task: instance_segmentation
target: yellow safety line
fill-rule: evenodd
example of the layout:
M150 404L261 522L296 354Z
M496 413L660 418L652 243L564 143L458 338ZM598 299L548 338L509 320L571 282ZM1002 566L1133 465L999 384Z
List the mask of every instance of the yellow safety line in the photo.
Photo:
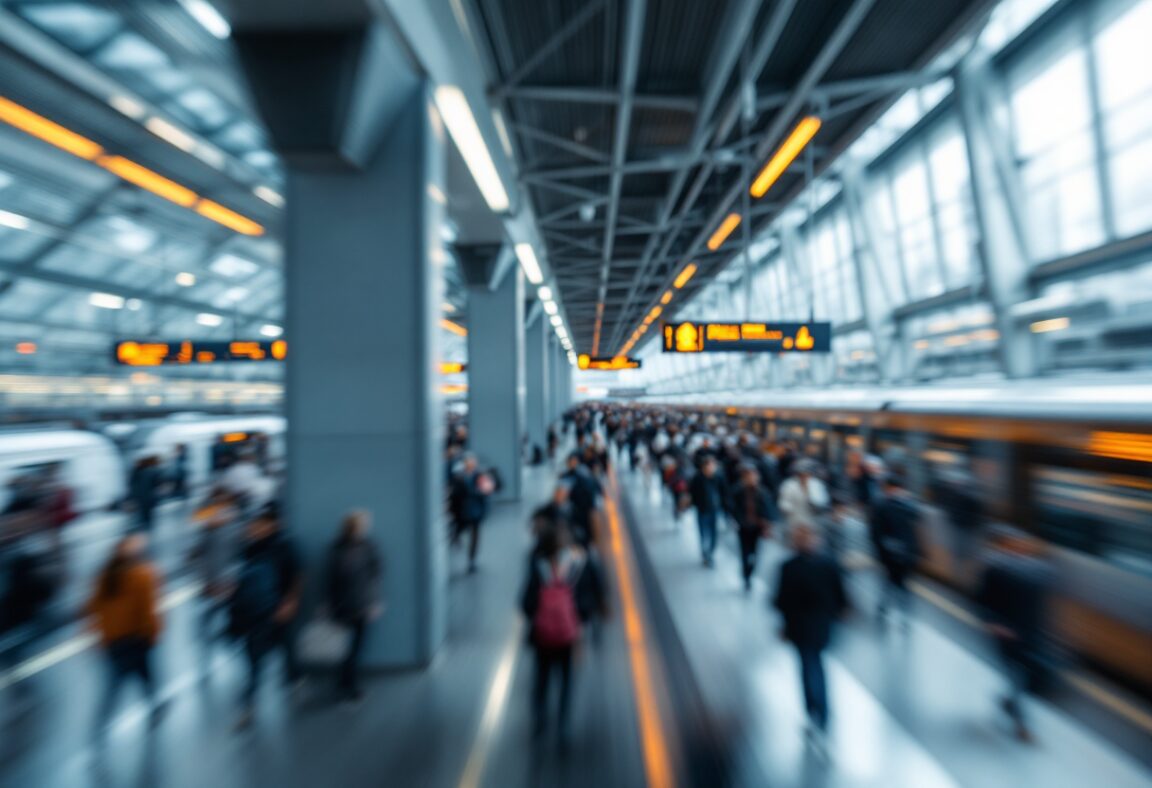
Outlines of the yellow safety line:
M647 782L649 788L674 788L674 780L669 758L669 748L656 698L651 659L643 618L640 612L640 603L633 579L630 545L621 525L615 502L615 479L612 475L611 495L605 497L605 508L610 531L611 554L618 582L637 709Z

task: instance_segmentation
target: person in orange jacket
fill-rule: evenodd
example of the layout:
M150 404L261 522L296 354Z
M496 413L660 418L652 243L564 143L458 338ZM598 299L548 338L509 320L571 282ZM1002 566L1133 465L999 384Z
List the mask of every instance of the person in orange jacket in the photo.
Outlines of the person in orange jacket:
M117 545L111 557L100 573L88 605L93 628L99 636L108 667L108 681L97 719L97 730L101 728L113 712L119 691L125 680L133 676L139 678L152 710L152 723L158 722L160 709L156 702L151 656L162 629L162 622L158 607L159 585L156 570L145 557L146 537L138 532L124 537Z

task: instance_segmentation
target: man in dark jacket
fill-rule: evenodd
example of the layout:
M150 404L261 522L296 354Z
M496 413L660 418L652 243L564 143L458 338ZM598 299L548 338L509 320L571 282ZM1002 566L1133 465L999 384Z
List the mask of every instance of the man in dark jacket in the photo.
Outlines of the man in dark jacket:
M783 564L779 573L774 605L782 615L784 623L782 636L794 645L798 654L806 708L809 720L808 734L814 746L823 749L829 714L829 708L822 654L830 641L833 625L850 607L839 567L836 562L821 553L819 539L813 526L807 522L794 525L791 535L796 554Z
M479 468L475 455L466 455L460 472L453 479L450 496L450 504L455 524L452 542L456 544L466 531L471 535L468 554L469 572L475 572L478 552L480 527L488 512L488 498L491 490L486 487L491 482Z
M337 689L344 699L353 702L361 701L363 694L359 684L360 658L369 622L379 617L383 610L380 592L382 565L379 553L373 541L369 538L370 518L366 511L358 510L348 513L343 520L341 534L331 547L327 570L327 589L328 605L333 619L347 627L350 633L348 650L340 668Z
M772 525L780 517L768 494L760 484L759 476L754 467L746 465L741 468L739 481L730 496L730 512L737 525L741 551L743 580L746 592L751 590L751 580L756 568L758 548L760 539L770 534Z
M885 573L885 584L878 610L882 621L887 614L890 603L902 610L904 628L909 626L911 599L907 584L922 555L918 533L921 507L898 476L892 475L886 478L882 489L883 497L873 510L870 520L870 536L877 558Z
M138 460L131 472L128 484L128 491L134 514L136 527L146 532L151 532L154 522L154 512L160 496L160 489L162 482L162 475L159 457L147 456Z
M993 534L992 543L994 551L979 584L976 599L983 609L986 626L998 649L1008 681L1009 693L1001 700L1001 706L1012 721L1017 738L1025 743L1033 740L1027 724L1023 704L1026 692L1042 678L1045 609L1052 582L1052 571L1042 557L1042 544L1026 534L1010 529L1004 529Z
M718 474L718 462L713 456L705 458L698 473L694 476L690 484L690 495L697 515L703 564L707 567L712 567L717 534L717 519L728 507L726 499L726 491L723 478Z
M240 572L230 603L230 633L243 642L248 660L249 674L243 698L243 709L236 726L238 730L248 727L254 719L256 696L265 659L275 648L284 651L285 677L290 688L299 685L302 679L295 651L295 621L303 588L303 569L296 546L281 528L278 509L273 503L261 510L248 525Z
M578 544L587 547L597 541L596 524L600 502L603 495L603 488L600 482L593 474L579 453L574 452L567 458L567 468L560 478L560 482L568 488L569 522L572 537Z

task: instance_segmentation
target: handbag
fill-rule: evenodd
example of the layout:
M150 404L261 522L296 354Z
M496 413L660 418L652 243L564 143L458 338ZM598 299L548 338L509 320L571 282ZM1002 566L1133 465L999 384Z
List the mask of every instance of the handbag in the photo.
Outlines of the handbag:
M322 666L337 665L345 659L350 644L351 632L349 628L327 617L318 616L305 625L300 634L297 644L297 650L300 660L305 663Z

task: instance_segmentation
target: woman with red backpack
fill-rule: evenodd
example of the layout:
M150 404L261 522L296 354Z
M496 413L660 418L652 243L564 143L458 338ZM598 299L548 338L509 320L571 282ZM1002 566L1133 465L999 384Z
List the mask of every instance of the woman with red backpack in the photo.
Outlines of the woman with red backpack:
M560 691L558 721L561 738L567 731L573 657L581 639L583 625L596 615L606 613L606 596L602 573L594 557L572 542L564 523L553 518L538 524L538 542L530 558L527 576L521 602L522 610L530 625L529 639L535 651L536 667L533 694L534 732L538 737L546 730L548 690L554 673L559 673Z

